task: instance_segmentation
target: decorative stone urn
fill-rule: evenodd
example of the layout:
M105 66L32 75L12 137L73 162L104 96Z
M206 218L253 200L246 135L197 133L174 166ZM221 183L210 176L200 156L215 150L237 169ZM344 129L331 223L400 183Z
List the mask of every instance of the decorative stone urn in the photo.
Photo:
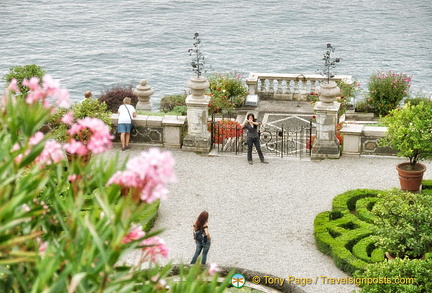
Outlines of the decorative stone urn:
M203 95L210 85L206 77L199 76L191 77L187 84L190 89L191 94L186 98L188 129L188 133L183 141L183 150L207 153L210 151L211 141L211 137L207 127L208 117L208 104L210 100L209 96Z
M331 81L329 82L323 82L320 86L318 91L320 95L319 98L323 105L329 106L333 104L337 96L340 95L340 89L335 81Z
M187 85L190 89L192 99L202 99L205 97L204 94L207 89L208 89L210 85L209 81L205 77L201 76L200 77L194 76L195 77L191 77L189 81L188 80Z
M340 145L339 141L336 137L336 128L338 121L338 111L341 103L335 102L336 97L340 94L340 90L335 81L331 81L328 83L325 82L321 84L319 89L320 97L319 96L320 101L315 104L314 110L317 117L316 119L317 135L311 150L311 158L315 159L336 158L340 158Z
M150 111L152 110L152 103L150 99L150 97L154 92L152 88L148 85L146 80L144 78L137 87L134 89L133 93L137 96L139 100L136 107L137 110Z

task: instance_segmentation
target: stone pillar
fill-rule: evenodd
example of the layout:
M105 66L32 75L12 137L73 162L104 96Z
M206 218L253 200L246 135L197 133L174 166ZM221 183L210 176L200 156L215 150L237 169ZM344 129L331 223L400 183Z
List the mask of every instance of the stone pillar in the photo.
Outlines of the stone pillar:
M338 140L336 137L336 128L338 121L338 111L341 103L335 102L335 98L340 94L340 90L335 81L330 81L330 83L322 83L319 90L320 96L320 101L315 104L314 110L316 114L317 136L312 147L311 155L311 159L340 158L340 145Z
M137 87L134 89L133 93L137 96L139 100L136 106L136 110L151 111L152 109L152 103L150 99L150 97L154 92L151 86L147 85L147 82L144 78Z
M186 98L188 129L188 133L183 141L183 149L188 151L201 152L209 152L211 144L211 137L207 127L208 119L208 104L210 100L209 96L203 95L210 85L206 77L199 77L195 76L188 81L187 85L190 89L191 94Z

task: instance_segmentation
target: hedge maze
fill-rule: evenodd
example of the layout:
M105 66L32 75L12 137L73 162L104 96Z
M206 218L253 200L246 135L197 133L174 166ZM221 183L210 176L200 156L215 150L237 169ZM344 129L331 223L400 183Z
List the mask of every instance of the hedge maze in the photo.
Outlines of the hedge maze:
M377 199L376 195L382 192L381 190L361 189L357 189L340 194L333 199L332 206L332 211L323 212L317 215L314 222L314 234L317 246L320 251L331 256L338 268L349 274L353 274L357 270L363 271L368 263L382 262L385 258L384 251L375 247L375 242L372 237L372 229L374 216L371 211Z

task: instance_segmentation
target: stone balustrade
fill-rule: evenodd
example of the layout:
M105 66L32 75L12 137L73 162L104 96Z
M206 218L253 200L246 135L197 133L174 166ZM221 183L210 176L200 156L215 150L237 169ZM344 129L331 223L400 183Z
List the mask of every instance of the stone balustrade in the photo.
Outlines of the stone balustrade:
M327 80L325 76L318 74L289 74L267 73L250 73L249 77L245 80L248 87L250 99L254 100L255 94L259 99L268 100L283 100L306 101L309 93L318 91L319 84L324 80ZM344 81L348 83L352 82L350 75L336 75L330 80L339 81Z
M130 143L140 143L164 147L174 149L179 149L182 145L182 134L186 127L186 116L174 116L170 115L160 116L138 115L134 120L135 124L137 127L137 135L131 135ZM118 114L112 114L111 116L113 128L113 133L115 133L115 137L114 142L120 142L119 135L117 132L118 118Z

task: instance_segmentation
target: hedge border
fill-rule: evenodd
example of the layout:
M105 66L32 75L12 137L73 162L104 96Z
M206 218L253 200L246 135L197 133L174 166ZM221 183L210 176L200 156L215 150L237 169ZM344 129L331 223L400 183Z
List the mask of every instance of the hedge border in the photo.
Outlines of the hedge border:
M370 204L376 202L376 197L383 190L365 189L356 189L340 194L333 199L332 204L332 211L323 212L317 215L314 221L314 234L317 247L320 251L332 257L337 267L343 271L351 275L355 272L364 270L367 264L383 260L384 254L382 250L370 248L374 244L374 240L370 237L372 234L371 222L373 217L369 209ZM361 211L357 211L357 205Z

